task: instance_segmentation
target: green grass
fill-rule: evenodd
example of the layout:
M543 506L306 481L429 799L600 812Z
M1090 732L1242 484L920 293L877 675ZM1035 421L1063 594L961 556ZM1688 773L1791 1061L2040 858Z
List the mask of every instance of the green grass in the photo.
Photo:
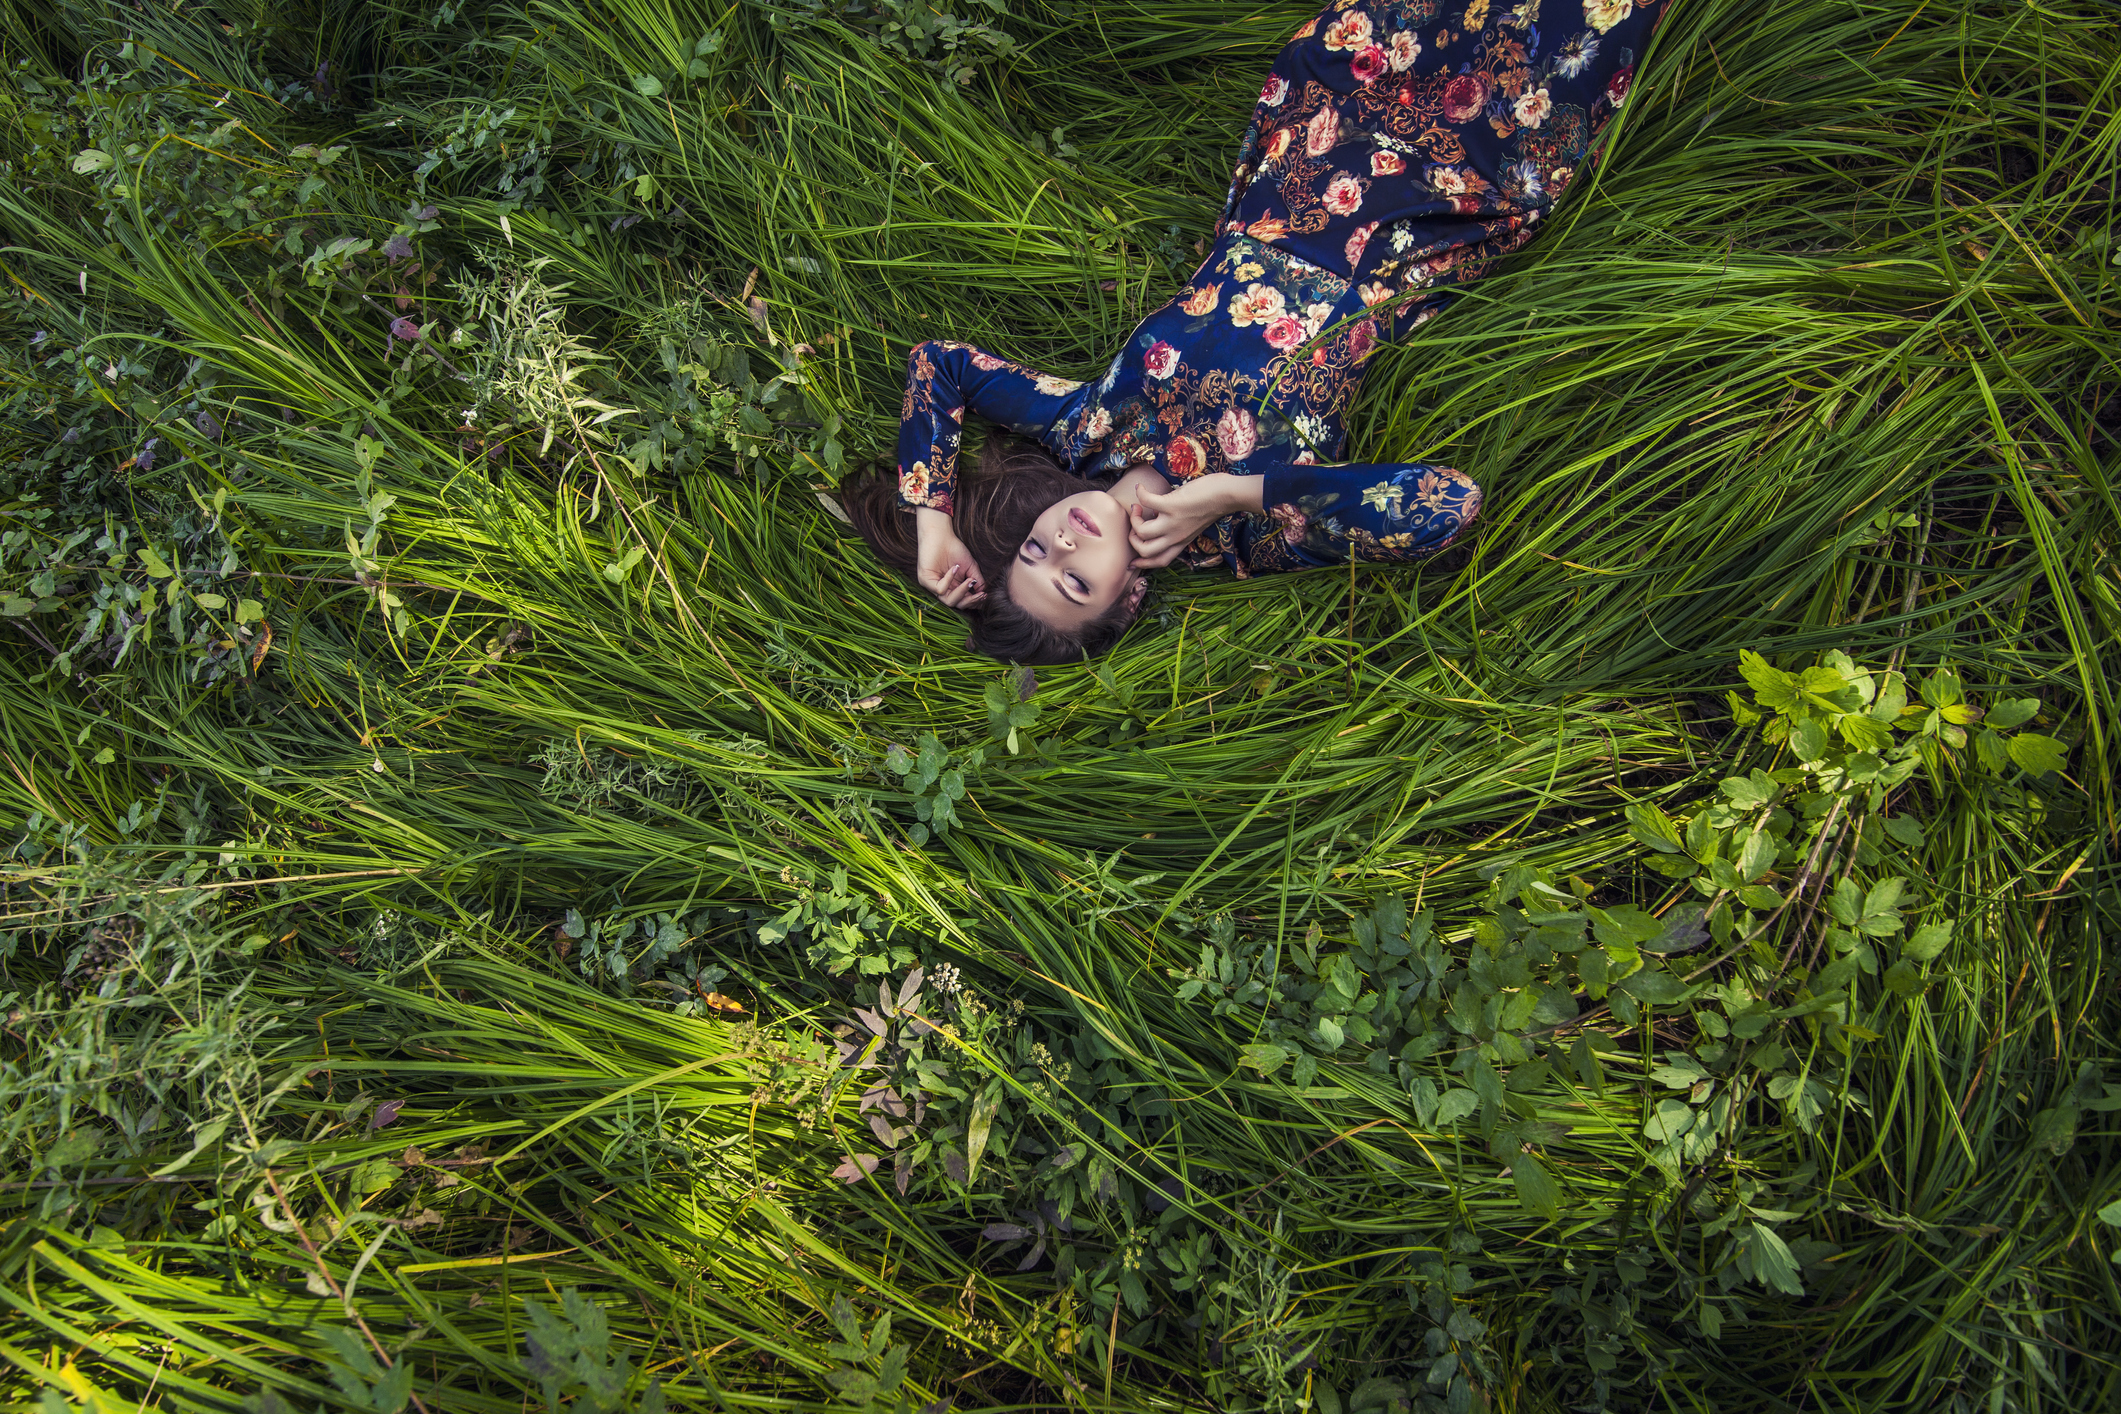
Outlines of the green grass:
M1479 476L1488 508L1471 548L1424 568L1247 581L1171 573L1151 615L1106 662L1042 673L1032 752L988 734L999 669L870 559L813 490L867 457L889 454L905 348L931 336L1082 374L1157 305L1207 232L1264 63L1306 7L1027 3L990 22L1015 46L957 82L879 38L894 6L5 4L0 704L7 1164L0 1238L0 1402L100 1409L374 1408L379 1348L428 1410L520 1410L548 1399L523 1337L573 1289L603 1312L562 1408L891 1409L828 1347L888 1312L909 1408L2080 1411L2121 1398L2114 1230L2121 1151L2103 1093L2118 1021L2101 942L2119 926L2114 665L2121 662L2121 44L2108 16L2072 6L1676 0L1591 190L1365 385L1354 455L1447 460ZM1630 803L1698 814L1719 780L1790 760L1730 710L1742 650L1799 670L1833 649L1874 670L1956 671L1983 706L2036 695L2062 774L1980 771L1934 754L1884 811L1923 824L1920 844L1849 842L1846 869L1907 874L1926 917L1959 924L1908 1001L1872 977L1845 1019L1867 1031L1818 1125L1758 1091L1728 1141L1673 1180L1645 1137L1661 1056L1701 1047L1691 1012L1597 1010L1555 1041L1552 1078L1528 1082L1514 1113L1568 1124L1538 1148L1561 1191L1557 1217L1522 1200L1510 1162L1469 1123L1426 1121L1404 1080L1352 1048L1305 1087L1241 1063L1262 1016L1179 997L1219 917L1233 936L1292 958L1313 926L1336 949L1381 897L1430 908L1462 961L1513 865L1645 908L1685 898L1647 865ZM902 1194L834 1167L880 1145L819 1047L880 974L805 955L831 935L898 981L916 956L1002 1009L993 1025L961 1015L938 1086L984 1091L998 1107L993 1152L968 1185L930 1167ZM461 280L538 258L572 339L463 342ZM959 825L921 847L912 797L885 763L930 733L969 770ZM1739 1203L1810 1244L1803 1293L1722 1281ZM1052 1259L1023 1272L981 1232L1079 1201ZM1611 1037L1595 1086L1564 1057L1575 1030ZM585 372L509 372L489 351L511 346ZM1040 1166L1069 1145L1112 1190ZM403 312L448 366L390 337ZM121 657L111 632L161 596Z

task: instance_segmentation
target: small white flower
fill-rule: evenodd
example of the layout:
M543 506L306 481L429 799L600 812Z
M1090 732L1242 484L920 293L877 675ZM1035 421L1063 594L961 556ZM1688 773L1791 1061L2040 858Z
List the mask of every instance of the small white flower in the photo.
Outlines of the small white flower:
M1545 86L1527 91L1516 99L1514 106L1515 117L1522 126L1538 129L1552 112L1552 103L1549 90Z

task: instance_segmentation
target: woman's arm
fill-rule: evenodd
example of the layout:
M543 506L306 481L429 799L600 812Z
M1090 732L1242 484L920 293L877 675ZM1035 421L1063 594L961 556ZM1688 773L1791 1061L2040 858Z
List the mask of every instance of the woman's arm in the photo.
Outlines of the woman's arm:
M1263 517L1241 548L1242 559L1250 571L1304 568L1350 561L1411 561L1426 558L1452 542L1479 515L1483 491L1472 479L1454 468L1424 463L1309 465L1285 463L1265 466L1259 479Z
M1416 561L1435 553L1456 538L1479 514L1482 490L1468 477L1452 468L1420 463L1314 465L1269 462L1255 474L1216 473L1200 476L1161 493L1153 488L1140 492L1130 535L1138 568L1157 568L1186 555L1195 564L1220 556L1244 573L1293 570L1358 561Z
M910 353L898 448L900 499L905 505L930 508L948 514L953 510L956 466L965 415L969 411L1007 425L1019 433L1045 440L1081 385L1042 373L961 343L933 341L917 345Z
M1044 440L1079 385L1032 370L964 344L932 340L916 346L910 353L898 451L900 501L917 510L917 581L951 608L971 608L986 598L976 561L955 531L952 518L957 460L965 414L969 410Z

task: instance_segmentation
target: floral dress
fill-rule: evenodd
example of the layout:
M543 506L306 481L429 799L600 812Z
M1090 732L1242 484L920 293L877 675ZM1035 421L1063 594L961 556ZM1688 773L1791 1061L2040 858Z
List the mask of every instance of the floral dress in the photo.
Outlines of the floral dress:
M1216 472L1263 476L1263 513L1230 515L1206 531L1180 559L1196 568L1226 563L1240 575L1350 562L1419 560L1447 546L1478 515L1482 488L1458 469L1421 463L1335 464L1364 363L1384 341L1399 341L1531 235L1556 199L1588 169L1599 136L1628 96L1635 62L1668 0L1342 0L1300 28L1273 64L1248 128L1213 247L1186 287L1138 326L1100 379L1079 385L954 342L926 342L912 350L898 444L901 501L950 511L961 428L967 409L1040 440L1077 474L1107 480L1145 463L1176 483Z

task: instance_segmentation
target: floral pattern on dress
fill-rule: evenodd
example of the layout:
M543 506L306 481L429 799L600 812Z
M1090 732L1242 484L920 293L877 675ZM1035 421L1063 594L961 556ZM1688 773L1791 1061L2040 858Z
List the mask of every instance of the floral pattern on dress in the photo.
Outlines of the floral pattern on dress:
M1365 560L1417 560L1449 544L1479 513L1482 489L1461 471L1422 463L1336 465L1365 363L1384 342L1400 342L1519 245L1593 161L1600 135L1630 94L1636 60L1670 0L1452 0L1339 0L1298 30L1264 81L1209 253L1186 286L1138 326L1099 379L1079 386L959 343L923 343L910 358L899 451L902 500L949 510L963 415L968 408L1041 440L1080 475L1109 478L1147 463L1175 482L1218 472L1262 475L1264 513L1228 517L1199 537L1183 562L1228 565L1241 574Z
M1430 0L1341 0L1304 31L1276 59L1243 142L1219 229L1278 221L1285 244L1314 260L1331 262L1345 220L1380 218L1394 228L1389 240L1354 251L1345 269L1352 277L1403 274L1408 290L1466 282L1530 237L1534 223L1581 174L1600 135L1627 97L1636 57L1667 5L1665 0L1573 0L1443 7ZM1453 246L1481 246L1478 257L1432 271L1424 263Z

